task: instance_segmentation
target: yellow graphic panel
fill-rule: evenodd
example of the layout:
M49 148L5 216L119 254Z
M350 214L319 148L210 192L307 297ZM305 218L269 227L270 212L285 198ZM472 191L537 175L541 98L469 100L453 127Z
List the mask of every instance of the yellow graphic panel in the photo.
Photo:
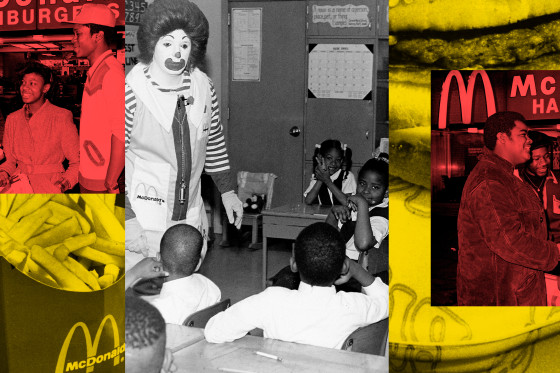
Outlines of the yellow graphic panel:
M390 32L390 62L389 105L391 178L390 189L390 323L389 327L390 353L390 371L395 372L470 372L479 371L502 372L538 372L555 370L556 347L560 341L560 310L543 307L431 307L431 151L431 70L470 69L495 69L504 70L527 69L560 69L560 2L551 0L483 0L389 0Z

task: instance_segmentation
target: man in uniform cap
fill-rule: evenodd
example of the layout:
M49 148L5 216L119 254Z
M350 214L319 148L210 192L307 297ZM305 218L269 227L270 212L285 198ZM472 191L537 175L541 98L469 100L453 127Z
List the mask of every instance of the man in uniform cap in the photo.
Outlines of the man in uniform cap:
M117 180L124 168L124 71L122 66L113 55L110 47L116 35L115 29L116 19L110 8L102 4L88 4L84 4L80 12L70 23L74 23L74 32L73 45L77 57L87 58L90 64L82 100L82 108L80 124L80 172L79 177L80 189L82 193L118 193L119 189Z

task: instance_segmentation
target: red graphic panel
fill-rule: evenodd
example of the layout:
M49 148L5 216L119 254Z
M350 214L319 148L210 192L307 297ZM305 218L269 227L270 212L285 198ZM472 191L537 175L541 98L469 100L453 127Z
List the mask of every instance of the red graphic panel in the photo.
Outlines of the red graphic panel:
M76 0L71 2L62 0L0 0L0 28L4 31L11 31L45 29L71 28L72 25L64 22L72 21L80 11L82 6L87 3L106 4L113 12L117 20L117 25L124 25L125 21L124 0Z

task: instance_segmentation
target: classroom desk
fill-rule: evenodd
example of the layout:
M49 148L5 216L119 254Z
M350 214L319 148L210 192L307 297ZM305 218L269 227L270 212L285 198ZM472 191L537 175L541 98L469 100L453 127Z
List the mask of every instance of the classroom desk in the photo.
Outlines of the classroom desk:
M324 222L331 208L330 206L312 205L307 205L303 203L296 203L282 206L268 210L262 210L263 220L263 288L266 288L268 264L267 259L267 238L279 238L295 240L298 234L306 227L317 222Z
M388 360L384 357L280 341L260 337L246 336L233 342L221 344L212 344L205 341L203 334L203 329L167 324L167 347L173 351L174 363L177 368L177 373L196 372L232 372L255 373L308 372L334 373L347 372L360 372L377 373L388 372ZM256 355L256 350L283 358L281 362L276 360Z

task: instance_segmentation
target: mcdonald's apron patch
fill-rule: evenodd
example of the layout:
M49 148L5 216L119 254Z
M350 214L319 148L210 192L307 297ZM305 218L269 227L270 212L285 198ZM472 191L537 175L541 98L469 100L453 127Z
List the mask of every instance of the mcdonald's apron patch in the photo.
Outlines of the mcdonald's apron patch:
M132 177L130 191L132 195L131 204L138 220L144 229L158 231L165 231L166 227L168 208L167 198L171 168L170 164L149 161L136 157L134 164L134 169Z

